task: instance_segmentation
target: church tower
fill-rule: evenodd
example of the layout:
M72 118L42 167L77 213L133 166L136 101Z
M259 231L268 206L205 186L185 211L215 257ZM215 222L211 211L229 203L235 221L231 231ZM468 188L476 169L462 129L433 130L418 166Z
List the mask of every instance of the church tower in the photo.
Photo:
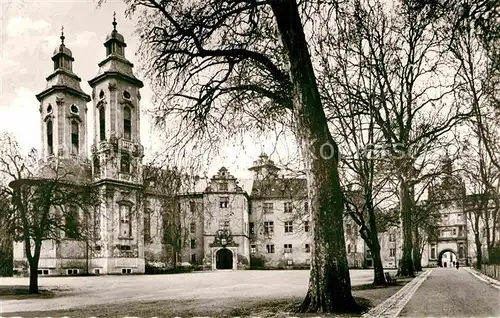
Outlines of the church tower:
M117 24L114 17L112 31L106 38L104 45L106 49L106 57L99 65L98 75L88 82L92 89L92 95L94 102L94 138L92 150L92 163L94 180L112 179L135 183L142 183L142 169L143 147L140 140L140 97L139 89L143 87L143 83L133 75L133 64L125 58L125 50L126 44L122 35L117 32L116 28Z
M87 158L87 146L86 142L87 138L87 108L86 104L91 100L89 95L85 94L80 87L81 79L72 71L72 64L74 60L71 50L65 46L64 41L65 39L62 27L61 38L61 44L55 50L52 59L54 63L54 72L46 78L47 82L46 88L40 93L35 96L40 103L42 147L42 156L44 160L57 156L58 158L66 159Z

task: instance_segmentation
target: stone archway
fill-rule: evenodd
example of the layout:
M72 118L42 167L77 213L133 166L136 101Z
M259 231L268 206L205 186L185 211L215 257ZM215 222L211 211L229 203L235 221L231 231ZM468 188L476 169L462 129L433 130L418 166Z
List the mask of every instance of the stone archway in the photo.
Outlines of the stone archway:
M216 269L233 269L233 252L230 250L226 248L222 248L218 250L217 251L215 256L216 260Z
M458 257L457 252L451 249L445 249L441 251L440 252L438 256L438 266L443 267L455 267L457 260L458 262Z

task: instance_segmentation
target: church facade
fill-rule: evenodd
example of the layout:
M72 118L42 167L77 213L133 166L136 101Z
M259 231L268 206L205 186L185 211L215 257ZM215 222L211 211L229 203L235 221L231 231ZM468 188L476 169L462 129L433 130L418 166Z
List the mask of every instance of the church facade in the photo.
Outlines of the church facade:
M308 268L310 262L311 238L310 212L305 179L281 177L278 168L267 155L261 154L250 169L254 175L250 183L241 184L224 166L211 179L197 179L189 190L170 193L162 186L169 183L170 172L143 166L144 149L140 137L140 90L144 83L134 75L133 66L125 57L126 42L113 21L113 29L104 42L106 56L99 64L99 72L89 83L93 91L88 96L80 87L81 80L73 71L74 57L63 41L53 54L54 72L47 77L47 87L36 96L40 104L42 155L45 161L58 158L80 170L79 177L93 184L103 196L102 202L94 207L92 240L83 241L62 231L60 239L43 241L39 265L39 275L117 274L140 274L152 269L163 269L187 264L208 270L233 270L253 267L266 268ZM346 217L345 227L348 258L350 267L371 267L371 256L359 234L359 227ZM399 231L395 228L380 234L383 267L396 268L400 257L401 239ZM20 273L27 273L26 255L22 241L14 245L14 270ZM424 249L422 264L426 265L438 254L429 246ZM87 116L88 107L93 107L93 117L90 122ZM91 151L87 153L87 142L92 142ZM78 209L73 210L76 219L80 216ZM93 136L87 135L91 124ZM458 227L460 239L464 236Z

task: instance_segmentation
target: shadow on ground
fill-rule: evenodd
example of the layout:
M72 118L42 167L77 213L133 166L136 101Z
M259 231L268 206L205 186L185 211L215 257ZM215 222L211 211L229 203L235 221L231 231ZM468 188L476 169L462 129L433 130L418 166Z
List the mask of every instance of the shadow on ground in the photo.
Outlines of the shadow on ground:
M20 316L24 318L35 317L60 317L64 316L74 318L101 317L123 317L127 316L142 317L192 317L196 316L209 317L271 317L275 318L294 317L318 317L318 314L298 314L294 311L303 299L298 297L269 300L249 297L244 299L238 298L216 298L215 294L212 299L166 300L150 302L132 302L121 304L111 304L90 306L63 310L9 313L9 316ZM395 293L411 279L398 279L398 284L393 286L375 286L370 284L356 286L352 288L353 295L360 306L365 309L364 312L378 305ZM321 315L321 317L358 317L363 313L343 315ZM52 295L58 294L53 292Z

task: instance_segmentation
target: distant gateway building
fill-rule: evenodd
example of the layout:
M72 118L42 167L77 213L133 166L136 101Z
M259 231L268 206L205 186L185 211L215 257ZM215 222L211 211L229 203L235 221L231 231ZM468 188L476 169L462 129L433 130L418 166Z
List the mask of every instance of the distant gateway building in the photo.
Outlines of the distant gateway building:
M103 203L96 207L94 216L95 238L91 243L81 242L62 232L60 240L44 241L39 265L39 275L113 274L145 273L146 268L166 268L185 263L201 266L205 269L244 269L259 262L265 267L308 267L310 259L309 212L305 179L278 177L279 168L265 154L261 154L250 169L255 173L251 184L240 185L227 169L222 168L209 180L199 180L192 190L178 193L170 200L150 178L151 169L142 166L143 150L140 138L140 89L144 84L133 74L133 66L124 55L126 44L113 21L113 29L104 42L106 57L99 65L99 74L88 82L92 88L92 97L83 92L80 86L81 79L72 71L73 54L64 44L64 39L53 55L54 71L47 79L46 89L36 96L40 103L42 154L45 161L56 157L77 171L78 179L90 181L105 194ZM371 267L371 257L352 220L345 218L346 245L350 267ZM398 230L394 228L380 234L382 260L385 267L396 267L401 253L401 239ZM27 273L26 255L23 242L16 242L14 248L14 270ZM87 153L87 104L90 100L94 109L92 123L94 132L90 158ZM426 248L423 257L423 265L427 265L429 257L436 258L439 251ZM74 208L75 217L79 215L78 209ZM447 251L453 248L446 244ZM461 241L463 232L459 232Z

